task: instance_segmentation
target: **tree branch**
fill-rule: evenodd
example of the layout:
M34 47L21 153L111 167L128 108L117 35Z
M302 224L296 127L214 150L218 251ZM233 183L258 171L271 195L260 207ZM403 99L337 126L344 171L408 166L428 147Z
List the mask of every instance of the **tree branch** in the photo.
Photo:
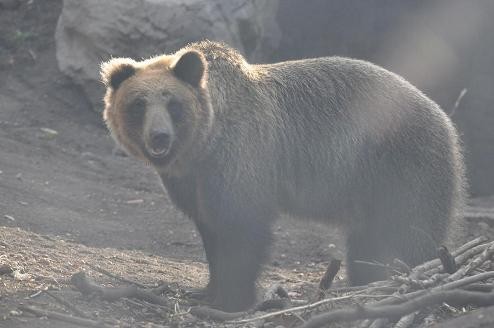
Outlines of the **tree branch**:
M369 318L398 318L424 308L445 302L452 305L462 306L467 305L485 306L494 305L494 292L487 293L466 291L462 290L454 290L450 291L443 291L431 292L413 299L397 305L369 306L359 306L351 308L337 310L317 315L313 317L300 328L316 328L336 322L357 320Z

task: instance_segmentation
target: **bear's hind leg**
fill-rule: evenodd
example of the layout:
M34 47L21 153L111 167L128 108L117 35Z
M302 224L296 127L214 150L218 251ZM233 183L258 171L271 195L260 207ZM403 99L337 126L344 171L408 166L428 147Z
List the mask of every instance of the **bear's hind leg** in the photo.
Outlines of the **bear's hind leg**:
M441 209L440 202L427 201L424 199L420 202L420 206L416 206L405 198L393 202L393 206L378 207L371 211L375 216L367 217L362 229L350 231L347 242L348 275L351 284L356 285L366 284L373 281L387 279L386 268L355 262L359 260L370 262L376 262L384 264L392 264L393 259L397 258L412 267L435 257L437 248L441 245L445 236L449 219L448 203L444 201Z
M382 258L380 253L379 236L373 231L366 230L364 229L360 230L352 230L347 237L347 274L350 285L355 286L368 284L370 282L387 279L386 272L384 268L365 263L360 263L357 261L363 261L371 263L377 262L382 263Z

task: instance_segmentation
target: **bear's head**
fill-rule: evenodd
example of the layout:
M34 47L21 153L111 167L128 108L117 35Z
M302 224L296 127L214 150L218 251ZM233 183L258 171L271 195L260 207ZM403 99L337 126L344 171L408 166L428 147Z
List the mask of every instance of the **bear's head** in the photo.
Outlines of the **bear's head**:
M127 58L114 58L102 64L101 71L102 80L107 88L105 99L104 119L115 140L129 153L150 163L159 170L164 170L180 162L180 158L197 151L206 137L212 123L213 114L207 88L207 63L202 53L191 49L184 49L173 55L165 55L138 62Z

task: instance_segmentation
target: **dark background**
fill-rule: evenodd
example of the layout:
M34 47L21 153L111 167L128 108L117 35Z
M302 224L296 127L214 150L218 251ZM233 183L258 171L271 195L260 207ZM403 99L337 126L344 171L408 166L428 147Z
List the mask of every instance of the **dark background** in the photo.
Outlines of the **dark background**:
M282 31L281 44L273 59L281 60L332 55L345 56L369 60L401 75L424 92L447 112L451 112L462 89L468 89L452 117L459 129L464 144L471 195L476 196L494 194L494 1L458 0L413 1L407 0L360 0L338 1L312 0L308 1L284 0L280 4L277 18Z

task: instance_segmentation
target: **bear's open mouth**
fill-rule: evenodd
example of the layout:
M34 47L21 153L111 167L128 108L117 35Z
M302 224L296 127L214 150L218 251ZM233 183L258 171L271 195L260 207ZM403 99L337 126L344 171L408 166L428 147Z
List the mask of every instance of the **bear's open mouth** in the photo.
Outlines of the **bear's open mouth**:
M158 133L160 134L153 135L149 143L149 152L152 157L157 158L161 158L165 157L168 153L171 147L171 139L170 135L163 133Z
M145 155L150 163L155 166L158 167L164 167L168 165L173 157L174 156L173 147L170 145L171 146L158 152L154 151L149 148L146 148Z
M159 159L164 157L168 154L169 150L169 148L165 148L167 149L151 149L149 152L150 155L154 158Z

